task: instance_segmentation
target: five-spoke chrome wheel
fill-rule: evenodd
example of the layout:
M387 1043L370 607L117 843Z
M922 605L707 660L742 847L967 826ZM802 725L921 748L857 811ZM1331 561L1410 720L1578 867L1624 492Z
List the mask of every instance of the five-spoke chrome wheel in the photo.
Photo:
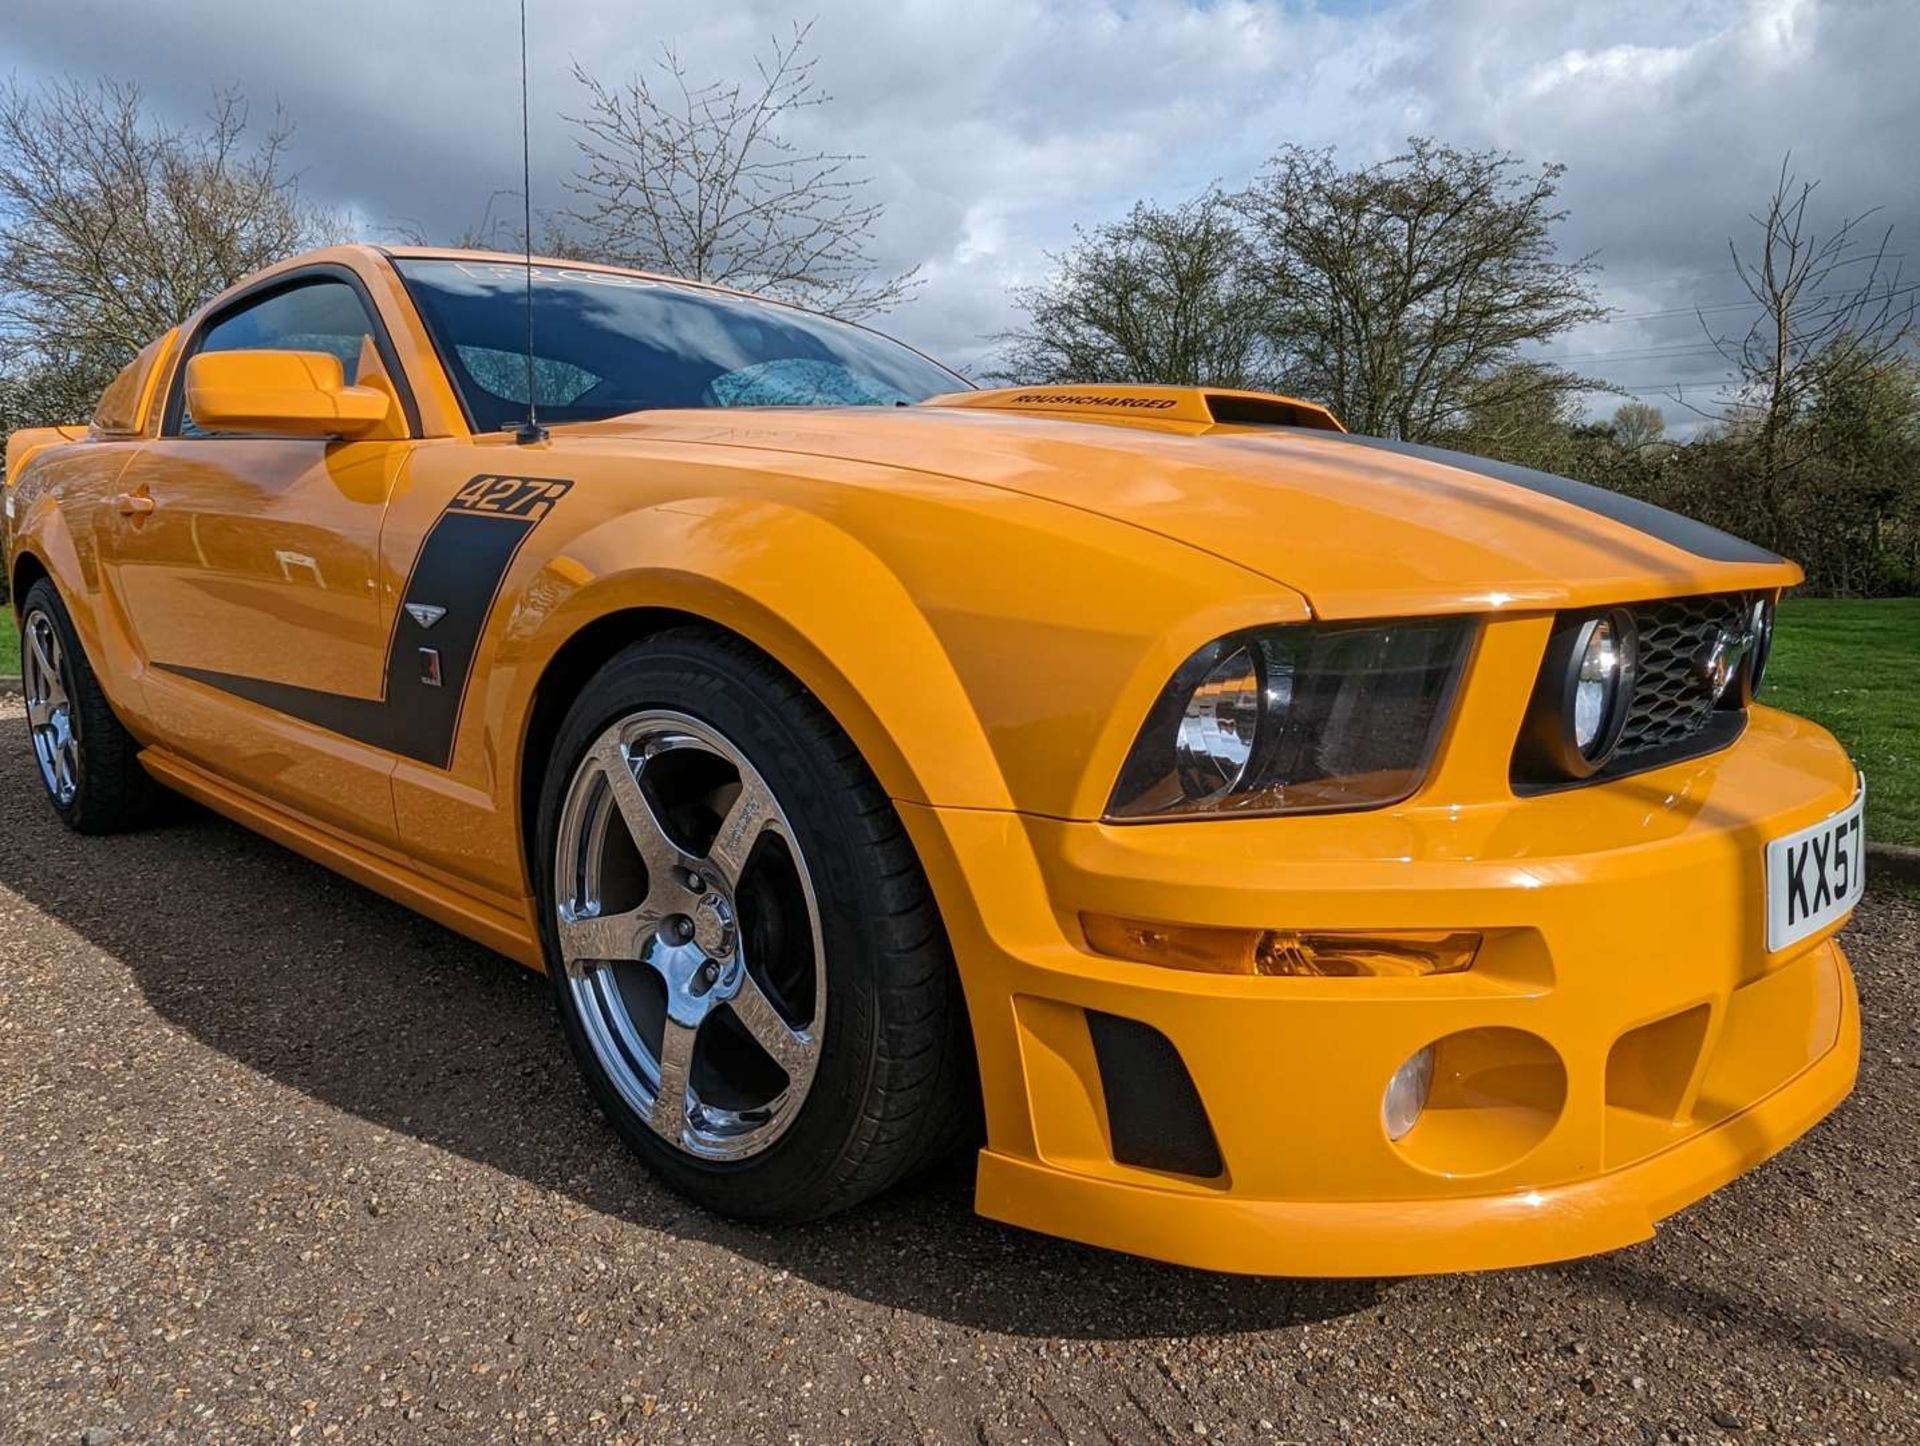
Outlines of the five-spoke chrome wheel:
M23 619L22 682L33 746L46 788L61 807L71 804L79 788L79 746L63 647L53 619L44 611L37 608L29 610Z
M575 770L560 815L554 862L558 945L570 993L592 1052L625 1103L665 1141L686 1154L713 1160L743 1159L770 1147L798 1115L818 1066L826 1004L826 972L818 905L807 864L772 790L740 750L709 725L683 713L656 709L628 716L598 735Z

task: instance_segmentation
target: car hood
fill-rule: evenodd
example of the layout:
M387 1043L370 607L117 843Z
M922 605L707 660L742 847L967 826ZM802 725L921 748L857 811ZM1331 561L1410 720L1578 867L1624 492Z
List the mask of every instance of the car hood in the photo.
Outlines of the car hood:
M1197 390L1134 388L1110 394L1179 396L1183 405L1160 418L1129 408L1039 409L1011 404L1042 393L962 393L912 407L651 412L563 429L571 435L620 436L825 456L953 477L1085 510L1183 542L1304 594L1317 615L1333 618L1528 607L1550 608L1720 590L1781 587L1798 580L1798 570L1773 555L1712 528L1605 490L1473 457L1344 434L1317 408L1298 413L1305 426L1220 424L1191 402ZM1079 388L1072 400L1099 402Z

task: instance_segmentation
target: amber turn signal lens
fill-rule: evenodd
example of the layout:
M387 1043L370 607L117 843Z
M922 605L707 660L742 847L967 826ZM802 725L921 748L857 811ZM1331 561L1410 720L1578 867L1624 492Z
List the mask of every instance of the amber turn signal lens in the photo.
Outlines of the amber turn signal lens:
M1383 931L1373 932L1262 930L1155 924L1097 914L1083 914L1082 923L1090 946L1101 954L1142 963L1225 975L1343 978L1403 978L1462 972L1472 967L1482 935L1466 931Z
M1407 977L1463 972L1472 966L1482 938L1473 932L1420 931L1377 933L1265 931L1255 951L1256 972L1265 975L1323 977Z

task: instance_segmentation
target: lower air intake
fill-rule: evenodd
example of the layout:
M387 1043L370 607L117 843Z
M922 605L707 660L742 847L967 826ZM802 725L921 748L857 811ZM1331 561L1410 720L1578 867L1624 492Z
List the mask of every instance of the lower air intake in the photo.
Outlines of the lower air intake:
M1086 1016L1104 1091L1114 1159L1121 1164L1209 1179L1222 1175L1224 1166L1211 1125L1193 1080L1173 1043L1157 1029L1135 1020L1088 1009Z

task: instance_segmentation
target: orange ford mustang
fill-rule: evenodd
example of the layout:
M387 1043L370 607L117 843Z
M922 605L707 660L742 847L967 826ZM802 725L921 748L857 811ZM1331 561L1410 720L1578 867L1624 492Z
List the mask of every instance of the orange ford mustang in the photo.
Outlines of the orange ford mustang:
M1858 1009L1837 933L1862 889L1859 780L1827 732L1757 703L1776 598L1798 570L1731 536L1613 493L1495 462L1347 434L1325 409L1281 397L1200 389L1096 386L984 391L878 334L721 290L596 266L536 263L530 363L523 266L494 255L346 247L300 257L248 281L148 348L107 391L90 428L16 433L7 450L8 570L23 632L28 724L52 807L82 833L135 823L157 781L549 975L578 1065L626 1142L668 1182L716 1211L791 1220L854 1204L983 1131L977 1206L990 1217L1197 1267L1292 1274L1407 1273L1532 1263L1617 1247L1790 1142L1845 1096L1857 1067Z

